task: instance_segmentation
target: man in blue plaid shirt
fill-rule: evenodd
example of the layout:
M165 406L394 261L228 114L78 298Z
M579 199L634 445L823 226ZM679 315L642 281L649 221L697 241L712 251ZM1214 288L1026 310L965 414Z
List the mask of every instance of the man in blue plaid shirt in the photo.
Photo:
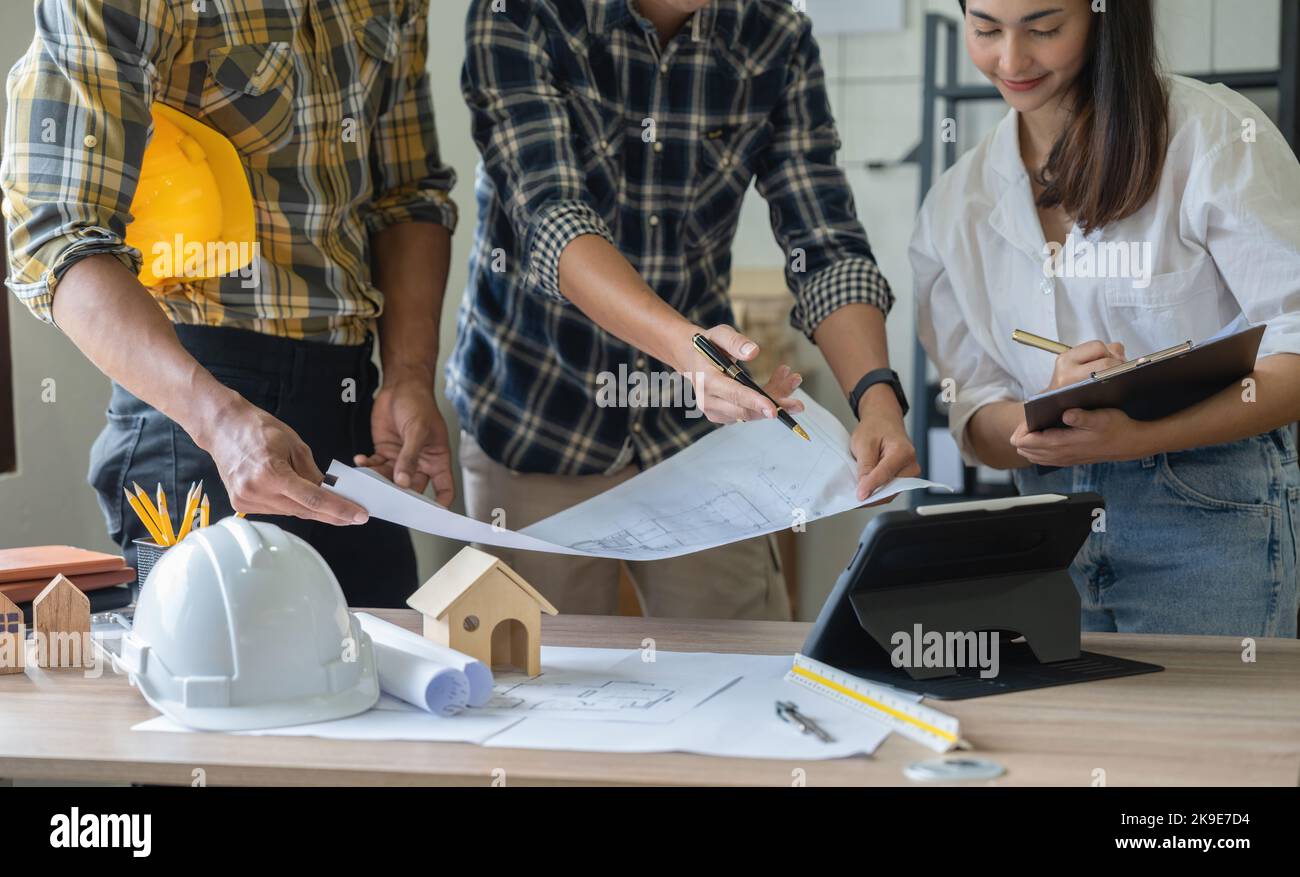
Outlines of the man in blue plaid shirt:
M818 345L846 394L888 365L884 320L894 298L873 257L836 155L839 143L810 21L786 0L473 0L469 14L462 86L483 160L477 183L479 224L447 382L463 428L461 457L468 513L517 529L598 493L677 452L718 424L775 415L768 400L715 371L691 343L701 331L736 359L753 359L758 347L731 327L730 252L743 197L752 180L770 206L774 236L787 255L787 281L795 300L790 322ZM628 564L644 610L648 615L789 618L790 609L773 539L765 537L670 560ZM918 472L895 382L872 383L860 396L853 442L861 498L894 477ZM617 610L618 561L518 553L504 558L564 612L606 614ZM598 402L602 374L620 373L677 372L688 377L699 412L681 404L613 408ZM800 378L782 365L767 388L793 414L801 407L789 398Z

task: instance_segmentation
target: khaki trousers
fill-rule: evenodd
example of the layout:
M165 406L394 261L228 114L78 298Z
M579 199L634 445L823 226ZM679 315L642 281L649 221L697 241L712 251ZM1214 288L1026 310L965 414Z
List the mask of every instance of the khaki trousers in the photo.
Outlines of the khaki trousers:
M768 535L670 559L626 562L644 613L648 616L735 619L790 620L791 611L775 537ZM520 529L595 496L638 474L635 463L612 475L568 476L515 472L488 457L469 434L461 433L460 453L467 515L482 521L493 522L495 509L504 511L504 525L511 530ZM612 615L617 612L621 560L562 555L476 545L501 559L550 600L562 614Z

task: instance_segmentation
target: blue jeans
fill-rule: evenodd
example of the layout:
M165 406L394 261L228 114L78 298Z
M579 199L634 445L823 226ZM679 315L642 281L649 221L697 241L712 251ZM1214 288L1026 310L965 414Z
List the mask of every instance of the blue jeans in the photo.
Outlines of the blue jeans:
M1300 541L1300 483L1296 444L1289 427L1235 442L1163 454L1128 462L1079 465L1039 475L1034 468L1015 470L1014 478L1021 494L1096 492L1105 498L1106 512L1077 555L1069 571L1082 599L1082 629L1093 631L1295 637L1297 632L1297 546Z

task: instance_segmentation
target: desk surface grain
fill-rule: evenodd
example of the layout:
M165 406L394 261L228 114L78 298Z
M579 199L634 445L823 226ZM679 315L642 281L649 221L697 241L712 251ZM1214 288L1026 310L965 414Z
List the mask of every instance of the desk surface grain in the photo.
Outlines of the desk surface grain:
M200 768L208 785L488 785L496 769L505 769L507 785L559 784L790 785L801 769L806 785L907 785L902 766L934 753L894 734L872 756L816 762L719 758L680 753L626 754L491 749L468 744L341 741L314 738L132 732L131 726L156 714L124 678L108 670L93 680L79 671L49 671L29 666L24 675L0 675L0 778L191 785ZM1300 640L1260 639L1254 664L1243 662L1240 638L1084 634L1085 649L1163 665L1163 672L938 705L961 720L963 733L979 755L1001 762L1007 773L988 785L1093 785L1103 774L1105 785L1297 785L1300 781ZM647 636L662 650L792 654L800 645L809 625L797 623L561 616L544 619L544 644L638 649ZM374 613L416 630L419 616L410 610L378 611Z

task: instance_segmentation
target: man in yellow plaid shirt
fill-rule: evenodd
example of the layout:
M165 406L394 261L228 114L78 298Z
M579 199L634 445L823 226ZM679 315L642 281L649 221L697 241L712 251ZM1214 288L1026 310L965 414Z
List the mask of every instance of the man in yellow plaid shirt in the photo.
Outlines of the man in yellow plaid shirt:
M320 487L329 459L366 459L400 483L421 491L432 481L439 502L451 502L452 488L447 431L434 403L438 325L457 210L448 197L456 175L440 161L426 68L428 0L37 0L35 40L10 75L2 176L9 251L8 286L38 318L56 324L114 383L106 423L92 450L90 474L112 536L134 560L132 539L148 535L126 507L122 488L136 482L183 498L190 482L203 478L217 518L234 510L265 515L307 539L331 563L352 605L399 606L417 583L409 531L367 518L363 509ZM138 279L144 255L125 240L155 102L175 109L222 133L238 151L253 197L259 254L249 272L145 288ZM370 356L377 335L383 369L382 387Z

